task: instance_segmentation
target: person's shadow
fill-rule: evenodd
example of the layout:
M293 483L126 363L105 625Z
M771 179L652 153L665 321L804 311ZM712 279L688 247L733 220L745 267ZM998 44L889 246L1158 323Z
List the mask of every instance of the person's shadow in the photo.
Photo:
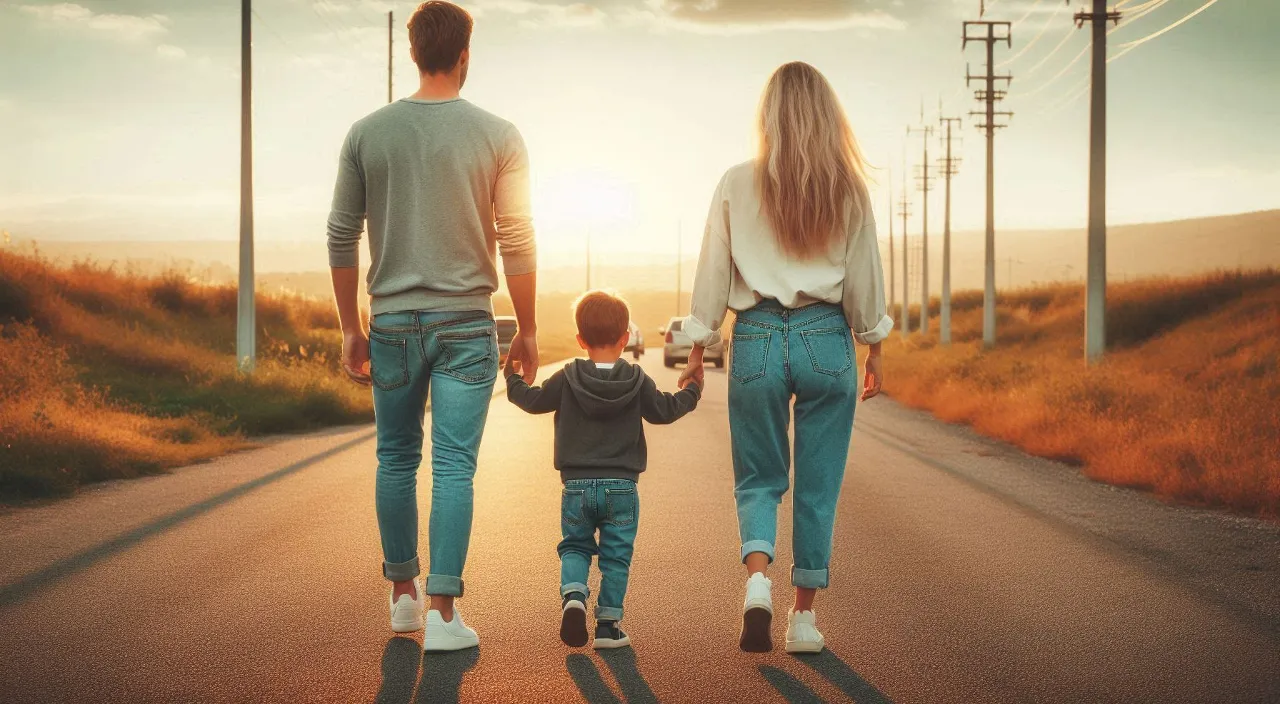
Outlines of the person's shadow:
M818 654L796 656L792 659L810 667L857 704L892 704L892 700L861 676L850 666L829 650L824 650ZM762 665L758 668L763 677L791 704L817 704L825 701L801 681L780 668Z
M446 704L456 704L459 700L459 692L464 674L478 663L479 650L474 648L453 652L431 653L424 659L422 647L416 640L402 637L393 637L387 642L381 659L382 682L374 701L380 704L407 704L415 699L414 690L417 685L416 701Z
M593 661L587 655L573 654L566 656L566 668L586 701L590 704L620 704L624 701L628 704L655 704L659 701L639 671L635 653L630 647L621 649L597 651L617 681L623 694L623 700L619 699L605 682Z

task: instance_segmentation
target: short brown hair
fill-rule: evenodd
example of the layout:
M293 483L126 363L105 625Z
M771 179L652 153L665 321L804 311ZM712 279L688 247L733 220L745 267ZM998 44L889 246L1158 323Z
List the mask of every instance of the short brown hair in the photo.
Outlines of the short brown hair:
M628 305L622 298L604 291L594 290L583 294L575 303L575 317L578 333L589 347L609 347L615 345L629 329L630 315Z
M469 48L473 24L471 15L453 3L435 0L420 4L408 22L409 36L415 62L423 73L433 74L451 71L459 62L462 52Z

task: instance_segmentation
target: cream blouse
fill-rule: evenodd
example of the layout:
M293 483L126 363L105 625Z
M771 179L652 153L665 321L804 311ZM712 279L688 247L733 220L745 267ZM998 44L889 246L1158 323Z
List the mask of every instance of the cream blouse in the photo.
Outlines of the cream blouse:
M873 344L886 338L895 323L886 313L885 286L874 217L868 206L862 222L850 227L846 236L836 238L826 253L807 260L796 260L782 250L762 209L755 181L755 160L732 167L723 176L715 192L708 217L692 295L691 313L682 327L696 345L709 346L721 341L720 329L728 309L744 311L769 298L792 310L819 301L841 305L855 339L862 344Z

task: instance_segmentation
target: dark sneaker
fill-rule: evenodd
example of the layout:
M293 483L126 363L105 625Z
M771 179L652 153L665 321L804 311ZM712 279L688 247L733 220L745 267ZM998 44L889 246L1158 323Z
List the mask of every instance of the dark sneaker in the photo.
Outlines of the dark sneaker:
M593 644L595 650L627 647L631 644L626 633L622 631L614 621L599 621L596 628Z
M585 595L579 592L571 592L563 596L562 616L560 635L562 642L571 647L581 647L587 644L588 636L586 618Z

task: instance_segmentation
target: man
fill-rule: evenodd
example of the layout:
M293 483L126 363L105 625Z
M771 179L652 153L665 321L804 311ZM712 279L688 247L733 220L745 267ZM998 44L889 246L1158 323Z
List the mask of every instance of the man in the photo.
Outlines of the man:
M432 413L432 495L430 519L424 650L455 650L479 645L476 633L465 625L453 601L465 592L462 576L470 535L477 454L497 372L498 352L490 298L498 286L496 256L499 252L519 327L509 353L528 382L535 380L538 364L535 316L535 249L529 202L528 155L516 127L458 97L467 75L472 19L464 10L448 2L423 2L408 23L412 56L420 71L419 91L356 122L343 145L328 232L331 271L344 338L341 366L355 382L372 385L377 431L376 507L384 556L383 574L392 584L390 604L392 630L403 633L424 628L422 586L419 580L416 474L421 461L425 402L448 413ZM358 303L358 243L367 220L371 261L367 279L372 319L368 336L362 327Z

